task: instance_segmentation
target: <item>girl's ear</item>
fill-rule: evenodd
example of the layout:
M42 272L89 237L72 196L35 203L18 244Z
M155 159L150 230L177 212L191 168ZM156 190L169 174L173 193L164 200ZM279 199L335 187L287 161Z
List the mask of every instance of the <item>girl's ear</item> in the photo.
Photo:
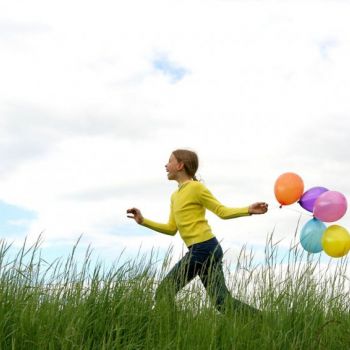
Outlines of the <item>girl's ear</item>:
M180 171L184 169L184 161L183 163L182 161L178 163L178 171Z

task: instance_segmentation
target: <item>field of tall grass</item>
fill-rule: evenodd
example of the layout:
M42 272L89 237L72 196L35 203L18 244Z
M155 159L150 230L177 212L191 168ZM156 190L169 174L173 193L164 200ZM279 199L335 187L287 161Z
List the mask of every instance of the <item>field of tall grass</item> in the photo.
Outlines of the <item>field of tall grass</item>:
M163 303L154 308L154 293L158 282L170 268L169 263L172 257L170 249L161 268L156 263L155 254L142 255L125 263L116 263L106 269L102 262L92 264L91 250L87 249L84 264L76 262L76 246L72 247L69 257L49 263L42 258L39 243L29 247L25 244L14 255L9 253L11 246L2 240L0 248L0 349L130 349L338 349L350 349L349 283L346 271L348 262L346 258L337 260L335 265L324 266L318 256L308 256L295 245L291 245L288 255L281 260L277 245L271 235L266 242L264 262L256 264L252 253L243 248L235 268L231 271L225 270L227 283L234 296L262 310L259 316L241 314L232 311L224 315L216 311L198 281L190 284L177 296L175 308L171 303Z

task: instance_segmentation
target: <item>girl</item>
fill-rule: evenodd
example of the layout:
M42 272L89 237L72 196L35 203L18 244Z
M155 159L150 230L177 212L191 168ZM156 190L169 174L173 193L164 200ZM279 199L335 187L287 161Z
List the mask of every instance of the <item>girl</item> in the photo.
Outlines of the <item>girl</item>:
M235 299L231 296L225 283L222 265L223 252L205 217L205 209L209 209L221 218L225 219L266 213L269 205L261 201L242 208L230 208L223 205L214 197L204 184L198 181L195 174L198 168L198 158L196 153L188 150L179 149L172 152L168 162L165 166L168 179L178 181L178 189L171 195L170 213L168 223L164 224L155 222L143 217L139 209L133 208L127 210L128 217L134 219L138 224L168 235L175 235L178 230L189 251L171 270L161 283L157 289L155 298L157 302L163 296L174 299L177 292L198 275L207 291L213 300L218 310L224 312L228 307L237 310L258 311L252 307Z

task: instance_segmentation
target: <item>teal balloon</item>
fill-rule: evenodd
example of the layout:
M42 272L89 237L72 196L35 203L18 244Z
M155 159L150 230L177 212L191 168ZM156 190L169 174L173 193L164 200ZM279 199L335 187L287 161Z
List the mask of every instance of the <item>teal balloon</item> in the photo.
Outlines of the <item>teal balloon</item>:
M327 227L323 222L315 218L313 218L306 223L303 227L301 231L300 238L300 242L302 246L307 252L312 253L320 253L323 249L321 241L322 241L322 237Z

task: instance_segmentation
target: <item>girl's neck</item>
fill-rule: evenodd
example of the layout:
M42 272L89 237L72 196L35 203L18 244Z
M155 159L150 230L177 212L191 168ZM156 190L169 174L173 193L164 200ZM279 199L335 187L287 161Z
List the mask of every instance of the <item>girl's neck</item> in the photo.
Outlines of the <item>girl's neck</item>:
M191 182L192 180L193 179L188 179L182 182L178 182L178 186L180 187L184 184L188 182Z
M187 182L192 181L192 178L191 178L186 175L187 176L180 176L175 180L177 181L179 186L180 186L184 183Z

